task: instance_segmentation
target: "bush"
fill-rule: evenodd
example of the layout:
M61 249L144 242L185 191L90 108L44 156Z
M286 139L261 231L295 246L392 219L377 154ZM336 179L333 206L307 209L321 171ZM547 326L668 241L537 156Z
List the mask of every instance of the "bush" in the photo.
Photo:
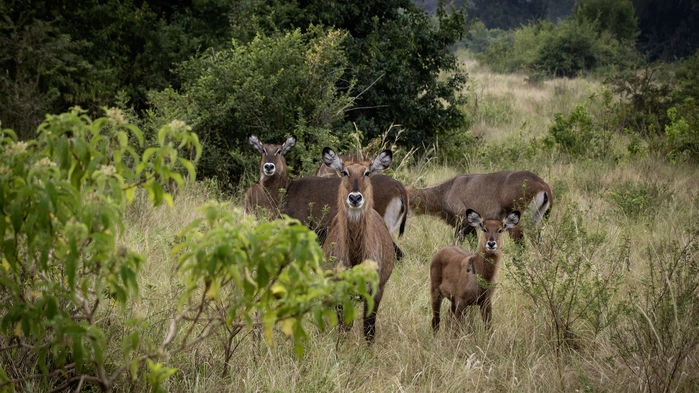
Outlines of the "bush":
M344 109L350 106L352 81L345 81L345 90L340 91L341 76L348 63L341 47L345 34L335 30L314 29L305 35L298 31L287 34L259 35L249 44L237 42L228 50L207 53L184 64L179 72L186 81L180 93L170 89L150 95L155 111L151 121L157 124L172 118L184 118L200 136L205 147L203 158L197 169L201 176L227 180L235 184L243 180L245 171L255 169L259 154L249 147L247 140L253 133L265 141L281 141L292 133L296 133L297 146L289 155L290 166L300 163L298 156L312 156L315 163L321 152L309 148L331 140L330 125L342 117ZM310 171L310 168L296 168L301 171ZM257 168L251 176L257 177Z
M666 68L659 64L641 64L626 69L622 69L607 77L605 82L613 91L621 97L622 101L616 111L616 123L619 129L628 129L646 138L663 134L663 125L667 123L667 112L673 103L671 95L672 87L668 81L672 79L668 74Z
M570 22L563 24L548 34L543 34L538 37L539 46L534 59L528 64L529 68L549 76L558 77L574 77L583 72L595 68L598 64L599 53L596 52L596 42L598 38L598 34L593 25Z
M693 117L694 113L690 110L685 111L690 117L688 120L681 116L677 108L673 107L668 110L669 124L665 126L665 134L667 138L668 151L667 156L669 160L673 162L680 161L686 161L695 162L699 161L699 119ZM692 99L689 99L685 107L696 108Z
M609 3L595 1L581 2L576 9L579 14L574 14L567 20L557 25L546 21L533 22L518 28L512 34L492 43L488 49L483 49L479 59L490 66L495 72L512 72L524 70L533 73L536 79L547 77L574 77L584 73L613 68L627 68L629 60L639 57L631 43L637 29L633 14L628 14L634 10L627 1Z
M621 272L624 266L620 261L627 260L628 247L613 248L600 246L605 243L606 234L589 232L576 205L564 213L560 220L553 218L543 226L540 235L532 238L531 247L513 257L513 269L510 274L516 285L533 304L545 306L549 315L549 323L554 341L557 350L578 349L612 324L616 317L614 297L621 283Z
M699 301L696 294L699 289L699 247L697 226L676 226L663 242L650 244L646 247L645 269L647 273L636 285L630 285L631 290L621 308L622 312L620 320L613 330L612 341L621 361L639 380L639 389L651 392L693 392L699 382L696 371L697 357L699 353L699 337L696 333L699 319Z
M2 267L0 271L0 293L3 300L0 304L0 385L19 386L35 378L44 378L54 383L55 390L66 390L82 381L110 390L117 378L128 369L122 362L133 362L132 368L151 375L158 366L157 356L147 356L153 362L150 371L142 370L146 360L136 355L140 346L130 332L123 337L108 337L103 319L110 306L129 307L138 289L138 274L145 258L119 245L118 234L126 229L123 225L125 206L131 202L137 189L146 189L153 204L172 203L171 195L163 190L163 184L172 181L180 184L185 180L176 167L187 168L190 177L194 177L193 162L180 156L190 148L198 153L200 148L196 137L182 122L174 122L162 128L158 135L158 145L145 149L141 156L131 142L143 143L142 131L124 122L119 110L108 111L108 116L91 121L80 108L68 113L48 117L40 127L37 140L18 142L12 130L2 130L0 145L0 195L2 214L0 221ZM123 339L123 353L118 355L107 352L108 342Z
M667 188L656 184L652 184L628 182L623 183L615 186L604 197L614 204L617 211L621 214L633 220L647 217L649 211L656 209L665 201L672 197Z
M565 116L559 113L555 115L554 123L549 128L549 135L553 142L573 158L596 158L607 157L611 151L611 145L612 133L604 128L604 123L602 119L593 118L584 104L578 104L569 116Z
M342 303L347 321L355 318L354 298L373 299L368 294L378 280L376 271L362 267L339 272L323 271L322 252L313 232L296 221L251 222L251 217L215 204L203 207L201 217L194 220L173 243L179 262L173 285L181 288L178 309L157 309L157 317L129 313L137 308L140 272L147 258L120 244L120 235L129 229L125 227L125 211L139 189L144 191L153 205L175 203L164 185L170 182L180 186L184 181L183 171L194 181L194 162L202 152L197 136L183 122L174 121L159 130L155 146L145 146L141 129L125 122L120 110L108 110L108 116L92 120L78 108L69 113L47 117L36 140L19 143L13 130L0 130L0 231L3 235L0 250L0 391L24 391L30 384L45 392L89 389L111 391L119 384L136 391L137 383L148 384L153 392L164 392L168 378L178 371L166 365L171 356L188 350L206 340L222 338L228 361L235 350L232 338L261 327L270 343L274 325L294 340L296 353L301 354L306 334L303 318L310 314L312 323L322 329L337 323L335 304Z

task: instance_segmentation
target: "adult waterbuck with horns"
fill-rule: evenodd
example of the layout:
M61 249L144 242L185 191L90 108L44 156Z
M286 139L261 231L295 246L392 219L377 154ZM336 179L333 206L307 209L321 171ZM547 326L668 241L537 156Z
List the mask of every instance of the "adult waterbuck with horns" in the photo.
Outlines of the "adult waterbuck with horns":
M440 322L440 311L443 298L450 299L452 314L457 321L462 321L466 306L479 305L482 319L489 329L492 317L492 306L491 301L494 290L497 267L502 254L501 249L501 233L513 227L518 224L520 217L519 211L510 212L504 219L500 220L489 219L485 220L474 210L468 209L465 214L466 221L471 227L482 230L477 253L469 253L456 246L450 246L440 249L432 259L430 267L430 295L433 314L432 321L432 327L434 331L438 330Z
M376 263L379 282L373 293L373 307L370 311L365 301L364 308L363 331L365 339L370 343L374 341L376 331L376 316L383 294L385 286L394 268L395 256L391 235L381 216L374 208L374 200L373 173L388 168L392 160L392 153L389 149L382 152L368 165L354 163L346 166L333 150L327 147L323 151L323 162L340 174L340 181L337 188L336 213L330 225L327 237L323 245L325 259L334 260L335 267L350 268L368 260Z
M408 187L410 209L416 214L427 214L441 218L455 228L455 234L458 241L463 241L467 233L475 233L474 228L466 221L465 212L469 208L479 212L483 217L500 219L512 211L529 212L532 224L537 227L541 220L551 209L553 200L551 188L542 178L529 171L506 171L486 174L468 174L458 175L442 183L424 188L416 188ZM511 238L518 244L523 244L521 223L509 230Z

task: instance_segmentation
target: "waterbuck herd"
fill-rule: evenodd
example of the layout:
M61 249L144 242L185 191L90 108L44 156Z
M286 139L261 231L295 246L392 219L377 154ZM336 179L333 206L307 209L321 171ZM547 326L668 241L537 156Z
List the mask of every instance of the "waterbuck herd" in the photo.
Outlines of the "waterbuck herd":
M495 276L501 255L501 235L507 231L516 244L523 244L522 217L535 227L553 206L551 186L531 171L513 171L482 174L462 174L436 185L424 188L406 187L392 177L378 173L390 167L393 156L391 150L384 150L373 159L362 154L351 153L342 155L327 147L322 151L322 162L315 176L292 178L288 175L285 156L297 142L290 136L282 145L264 144L253 134L248 141L261 155L259 181L248 188L244 198L245 212L271 218L287 215L300 221L318 234L325 258L337 268L349 268L370 260L377 269L379 284L373 293L374 307L370 310L364 305L363 331L366 342L373 343L376 332L376 315L386 284L392 273L395 261L404 255L393 240L403 234L409 209L414 214L426 214L439 217L454 228L456 241L461 243L466 235L480 232L478 251L470 253L457 246L446 246L433 255L429 272L433 331L439 330L441 302L445 298L451 302L451 312L457 322L462 320L467 306L478 305L486 327L490 327L492 312L491 300L495 285Z

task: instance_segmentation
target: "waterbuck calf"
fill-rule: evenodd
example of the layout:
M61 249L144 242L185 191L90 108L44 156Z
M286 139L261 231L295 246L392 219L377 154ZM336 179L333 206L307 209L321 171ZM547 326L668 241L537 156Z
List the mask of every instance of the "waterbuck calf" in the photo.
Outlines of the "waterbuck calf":
M442 183L424 188L408 188L409 202L410 209L416 214L427 214L441 218L455 228L455 235L458 241L462 242L468 233L475 233L474 229L465 220L464 213L468 207L489 218L503 218L509 211L517 210L522 212L528 211L534 226L539 224L543 216L550 211L553 201L551 187L537 175L529 171L505 171L485 174L468 174L458 175ZM522 227L518 225L509 231L512 238L518 245L523 243Z
M376 332L376 316L386 284L394 268L395 256L391 235L380 214L374 209L373 180L371 174L389 167L392 159L392 153L389 149L382 152L368 166L355 163L346 166L333 150L327 147L323 151L323 161L341 175L337 190L336 213L330 225L327 237L323 245L323 251L327 260L334 260L335 267L350 268L360 264L366 260L370 260L376 263L379 282L373 293L373 308L369 312L367 302L364 303L363 333L365 338L369 343L373 342Z
M430 267L430 286L431 304L433 313L432 322L432 329L437 332L440 322L440 311L443 298L450 299L452 315L461 322L467 306L479 304L481 316L488 329L491 325L492 311L491 299L493 294L498 263L502 254L500 244L502 232L511 228L518 224L520 217L519 211L514 211L508 214L502 221L490 219L484 221L479 213L469 208L465 215L466 220L470 226L481 229L483 233L480 237L478 250L476 254L468 253L457 246L451 246L440 249L432 259Z
M287 170L285 155L295 145L296 141L294 137L287 138L283 145L269 144L262 144L256 136L253 135L249 137L249 143L262 155L260 163L260 181L251 185L246 191L244 198L244 208L247 213L253 213L260 209L264 209L270 219L279 215L283 195L282 194L291 181L288 175Z

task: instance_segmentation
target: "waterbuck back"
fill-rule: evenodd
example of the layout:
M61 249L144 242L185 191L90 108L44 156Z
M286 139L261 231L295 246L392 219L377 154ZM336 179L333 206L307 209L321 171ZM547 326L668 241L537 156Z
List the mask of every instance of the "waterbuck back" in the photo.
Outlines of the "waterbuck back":
M264 209L269 218L278 217L283 195L283 190L287 188L290 181L287 170L285 154L295 145L296 141L294 137L287 138L283 145L269 144L262 144L256 136L253 135L249 137L249 142L255 149L261 153L260 170L260 178L259 182L251 185L246 191L244 198L244 208L247 213L254 213Z
M539 224L543 216L549 212L552 206L553 199L551 187L537 175L529 171L506 171L494 173L458 175L440 184L424 188L408 188L410 208L417 214L427 214L439 217L455 228L455 236L462 242L466 234L475 232L465 219L465 212L469 207L479 212L484 217L502 219L512 210L527 211L534 227ZM523 241L521 226L517 225L509 231L512 238L520 245Z
M382 218L374 208L373 187L371 173L388 168L392 159L392 152L388 150L383 151L372 161L370 166L358 164L344 165L342 161L332 149L326 147L323 151L323 161L341 175L336 194L336 213L329 228L328 235L323 245L323 250L326 258L345 268L350 268L368 260L374 261L378 270L379 282L373 293L374 306L370 313L365 302L364 307L364 336L368 342L373 342L376 331L376 315L383 293L385 285L393 270L395 259L392 237Z
M519 211L510 212L503 220L483 220L480 214L471 209L467 209L465 216L468 223L471 227L481 230L479 245L477 253L469 253L456 246L451 246L440 249L433 257L430 266L430 294L433 313L432 322L432 327L434 331L438 330L440 322L440 312L442 301L446 297L451 303L451 313L457 321L461 321L466 308L471 305L479 305L482 319L489 328L492 317L492 308L491 299L493 294L498 263L501 257L501 233L518 224L520 217Z

